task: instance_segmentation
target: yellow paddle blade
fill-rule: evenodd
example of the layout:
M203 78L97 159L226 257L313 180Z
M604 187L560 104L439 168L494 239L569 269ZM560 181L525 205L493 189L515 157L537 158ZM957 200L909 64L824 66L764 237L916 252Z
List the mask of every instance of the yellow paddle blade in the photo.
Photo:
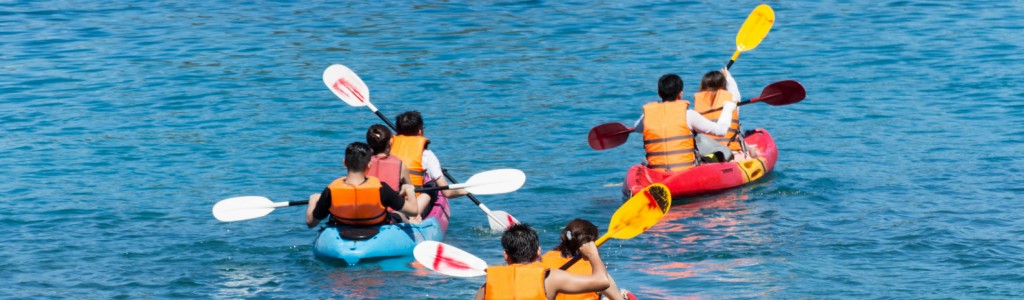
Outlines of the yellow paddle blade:
M608 232L595 242L598 247L610 238L625 239L630 239L640 234L656 224L667 212L671 206L671 197L669 189L663 184L656 183L649 186L637 193L623 204L613 215L610 223Z
M775 15L773 9L766 4L761 4L754 9L743 24L738 33L736 39L737 52L747 51L756 48L769 32L775 20ZM738 52L733 56L738 56Z

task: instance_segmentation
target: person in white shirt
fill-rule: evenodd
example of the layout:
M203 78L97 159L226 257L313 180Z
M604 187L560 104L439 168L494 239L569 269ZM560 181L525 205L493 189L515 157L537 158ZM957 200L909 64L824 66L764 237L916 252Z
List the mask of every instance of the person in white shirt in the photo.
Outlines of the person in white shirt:
M392 140L391 154L401 158L408 169L413 185L422 186L426 183L433 181L439 186L445 186L449 184L443 173L441 165L435 154L428 148L430 141L423 135L424 129L422 115L417 111L406 111L396 117L396 127L397 133ZM464 188L454 190L443 190L444 197L453 198L469 194ZM429 212L429 205L423 203L420 212Z

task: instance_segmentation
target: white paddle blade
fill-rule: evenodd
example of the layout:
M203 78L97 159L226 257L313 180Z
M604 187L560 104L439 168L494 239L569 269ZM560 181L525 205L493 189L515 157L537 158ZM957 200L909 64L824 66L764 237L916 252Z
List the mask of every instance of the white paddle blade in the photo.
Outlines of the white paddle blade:
M502 221L502 223L499 223L492 218L488 218L489 224L492 231L499 231L503 232L507 229L506 224L510 226L514 224L520 223L518 220L506 212L504 211L491 211L491 214L496 218Z
M323 76L323 80L326 86L338 97L351 106L357 107L369 105L370 96L368 86L354 72L344 65L334 64L325 69Z
M414 248L413 254L417 262L429 269L442 274L458 277L474 277L486 275L487 263L481 259L469 253L450 245L434 241L423 241Z
M215 204L212 209L212 213L217 220L224 222L230 222L253 219L262 217L274 211L274 204L269 198L258 196L242 196L240 197L235 197L222 200Z
M526 180L526 175L522 171L515 169L497 169L476 174L468 179L464 184L470 186L465 189L473 194L484 195L509 193L517 190L522 187Z

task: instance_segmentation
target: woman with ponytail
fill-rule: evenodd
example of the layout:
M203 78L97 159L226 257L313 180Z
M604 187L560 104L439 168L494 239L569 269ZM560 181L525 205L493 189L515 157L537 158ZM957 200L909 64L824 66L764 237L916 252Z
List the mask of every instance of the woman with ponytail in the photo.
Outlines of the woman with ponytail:
M581 245L595 241L598 237L598 228L589 221L581 219L574 219L561 232L560 237L561 243L552 250L545 253L541 258L541 264L549 268L559 268L564 264L576 256L580 256L579 250ZM555 299L558 300L567 300L600 299L601 294L612 300L620 300L622 299L633 300L637 299L631 293L625 290L620 291L615 282L609 274L610 287L600 293L566 294L558 294ZM572 274L583 275L589 275L591 271L590 262L584 258L574 264L566 271Z

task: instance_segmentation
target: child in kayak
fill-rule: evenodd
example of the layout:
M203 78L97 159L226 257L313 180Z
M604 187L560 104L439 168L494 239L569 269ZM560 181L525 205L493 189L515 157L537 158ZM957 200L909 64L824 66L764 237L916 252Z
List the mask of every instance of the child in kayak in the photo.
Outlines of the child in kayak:
M557 293L594 293L608 289L610 280L596 247L593 242L584 243L578 248L578 252L592 263L590 275L576 275L554 268L550 269L537 262L541 252L538 235L529 225L520 223L510 226L504 233L501 241L507 265L486 268L487 276L486 283L478 290L475 299L479 300L492 299L555 299Z
M703 112L723 107L726 102L740 101L741 97L736 83L727 68L723 68L719 71L710 71L703 76L698 92L694 96L694 111ZM750 157L744 150L742 134L740 134L739 107L732 111L730 127L726 135L709 135L710 139L728 148L730 153L725 153L724 157L729 158L735 157L736 160L744 160ZM709 119L718 119L723 111L714 111L702 115ZM703 154L714 152L703 149L697 150ZM724 159L727 161L732 159Z
M582 244L594 242L598 237L598 228L589 221L581 219L573 219L561 232L560 238L561 243L541 257L541 263L544 267L553 268L559 268L574 257L580 255L579 249ZM609 300L636 299L629 291L624 290L620 291L610 274L608 278L610 284L608 288L597 293L569 294L558 294L555 300L599 300L602 293ZM581 259L565 271L572 274L583 275L591 275L591 262L586 259Z
M396 156L390 154L392 137L391 130L386 126L379 124L374 124L368 130L366 134L366 139L373 152L369 166L366 173L370 176L376 177L390 186L401 186L401 184L411 184L411 180L409 170L401 159ZM427 209L432 197L436 197L436 192L431 193L420 193L416 196L417 204L421 212L428 213ZM417 216L409 219L415 221L420 221L422 216Z
M387 208L404 213L407 216L419 216L419 211L414 194L414 187L409 184L405 184L400 187L400 191L395 191L386 183L372 176L367 176L365 172L370 162L371 150L370 146L361 142L354 142L346 147L344 163L349 174L335 180L320 193L311 195L306 213L306 223L309 228L316 227L322 219L331 216L333 223L356 226L364 225L366 226L392 223L398 221L395 217L405 218L400 215L396 216L388 212Z

